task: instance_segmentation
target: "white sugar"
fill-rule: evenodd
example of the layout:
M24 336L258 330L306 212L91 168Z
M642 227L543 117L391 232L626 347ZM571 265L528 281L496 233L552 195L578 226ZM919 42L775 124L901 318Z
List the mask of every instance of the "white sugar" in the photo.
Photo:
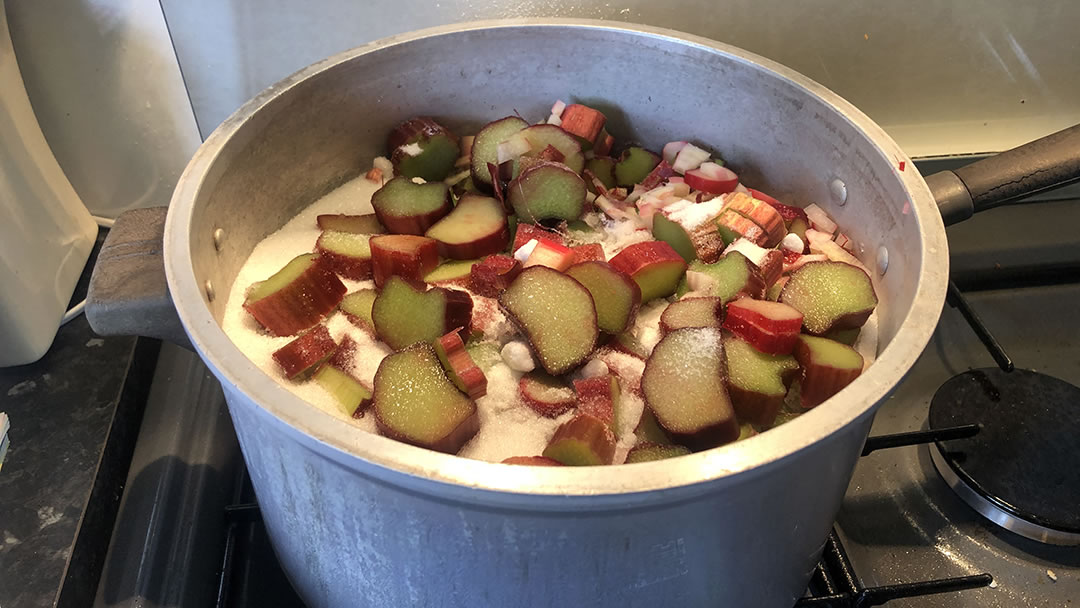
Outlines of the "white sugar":
M688 231L692 231L708 220L718 215L724 204L724 197L718 197L700 203L690 204L678 209L673 212L667 212L667 217L673 221L679 224Z

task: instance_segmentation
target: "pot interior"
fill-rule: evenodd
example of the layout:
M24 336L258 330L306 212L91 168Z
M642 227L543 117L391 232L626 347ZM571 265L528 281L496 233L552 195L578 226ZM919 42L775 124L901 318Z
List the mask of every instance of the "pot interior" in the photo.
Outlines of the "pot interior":
M170 211L190 240L169 247L186 247L194 286L211 282L218 297L201 301L217 323L221 322L230 286L254 245L319 197L370 167L373 156L386 154L385 137L396 123L417 115L432 115L460 134L474 133L486 122L515 112L532 121L543 120L556 98L601 108L619 141L635 140L656 151L669 140L687 139L718 151L746 184L801 206L814 202L825 208L856 243L856 253L872 271L879 298L879 354L896 341L902 327L928 323L886 370L873 367L854 385L847 421L884 397L921 350L938 317L947 263L943 228L924 184L908 160L905 172L898 169L904 155L871 121L827 90L780 66L701 39L672 37L659 30L617 28L595 24L520 24L491 27L456 26L355 49L305 69L260 94L221 125L200 150L186 172ZM887 250L888 268L883 276L877 271L880 248ZM190 332L194 326L184 303L179 308ZM225 231L219 251L212 236L218 228ZM216 331L215 341L225 336L218 328L199 328L196 333ZM920 298L927 309L913 316ZM835 398L821 408L838 407Z

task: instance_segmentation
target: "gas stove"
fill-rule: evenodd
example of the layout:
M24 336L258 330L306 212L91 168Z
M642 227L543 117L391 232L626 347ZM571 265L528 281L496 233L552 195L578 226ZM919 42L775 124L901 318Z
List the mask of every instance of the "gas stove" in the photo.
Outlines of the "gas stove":
M950 379L975 369L990 374L1011 359L1019 379L1030 369L1080 386L1080 327L1074 320L1080 299L1080 236L1070 233L1064 214L1077 215L1076 200L1043 201L997 209L950 229L954 288L933 338L921 358L877 414L865 454L858 465L814 579L799 606L886 606L893 608L1067 606L1080 595L1080 548L1039 543L994 524L965 500L963 487L937 470L952 471L943 456L963 461L974 442L992 439L984 420L966 420L961 410L931 429L931 403ZM260 522L257 501L248 483L218 385L194 355L167 345L162 351L140 439L97 594L98 606L302 606L277 564ZM1038 488L1044 479L1073 479L1047 470L1027 471ZM1080 453L1068 455L1072 435L1058 449L1075 463ZM1067 505L1049 505L1049 512L1071 514ZM1052 404L1032 403L1032 416ZM1031 227L1041 227L1035 239Z

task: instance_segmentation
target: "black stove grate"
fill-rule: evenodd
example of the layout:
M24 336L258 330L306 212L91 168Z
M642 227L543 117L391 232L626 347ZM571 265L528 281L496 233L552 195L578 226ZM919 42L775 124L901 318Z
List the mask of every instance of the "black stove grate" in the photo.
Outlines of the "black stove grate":
M303 608L303 604L290 585L275 558L264 528L252 488L245 472L235 502L225 508L227 534L216 608ZM807 594L796 603L796 608L865 608L882 605L891 600L967 590L987 586L993 581L991 574L983 574L870 587L864 586L855 571L835 529L828 538L807 590ZM974 436L979 430L978 425L962 425L942 429L869 437L862 455L879 449L922 444L934 441Z

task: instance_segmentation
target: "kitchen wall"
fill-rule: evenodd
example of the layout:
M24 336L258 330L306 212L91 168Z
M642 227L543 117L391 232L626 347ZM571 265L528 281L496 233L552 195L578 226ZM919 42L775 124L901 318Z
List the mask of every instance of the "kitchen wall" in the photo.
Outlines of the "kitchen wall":
M323 57L391 34L463 20L534 16L584 17L643 23L685 31L736 45L793 67L840 93L885 126L910 155L921 156L997 151L1080 122L1080 41L1075 30L1080 21L1080 2L1069 0L1028 4L1007 0L904 0L817 0L808 3L785 0L575 0L309 0L162 0L202 132L205 136L233 110L265 86ZM627 74L625 91L612 91L614 97L647 91L649 85Z

